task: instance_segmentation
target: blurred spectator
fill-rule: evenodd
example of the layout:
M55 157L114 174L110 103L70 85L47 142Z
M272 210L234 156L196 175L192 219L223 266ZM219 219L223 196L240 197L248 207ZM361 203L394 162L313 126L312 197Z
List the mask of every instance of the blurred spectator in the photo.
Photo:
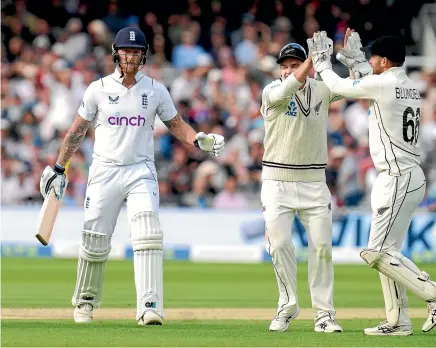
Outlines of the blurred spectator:
M181 43L174 48L172 56L172 62L177 69L192 69L197 65L197 61L200 54L204 53L204 49L200 46L195 44L195 40L194 35L191 31L183 31L181 39Z
M257 34L255 26L251 22L243 25L243 40L235 46L235 56L238 63L242 65L254 65L256 61L258 53L257 38Z
M237 179L233 176L229 176L226 181L224 186L224 190L217 195L214 201L214 207L220 209L243 209L248 208L248 203L246 199L243 194L237 191Z
M194 67L189 68L184 68L181 75L177 78L174 81L170 86L170 91L174 102L177 103L181 100L191 100L198 92L200 82L198 78L194 74Z
M108 9L107 14L103 19L109 30L114 34L115 34L124 27L128 26L125 19L120 16L119 12L119 8L116 0L111 0L108 6Z
M344 114L345 126L353 138L357 141L363 137L366 137L368 133L368 117L369 113L368 111L370 104L369 100L362 99L358 99L344 110Z

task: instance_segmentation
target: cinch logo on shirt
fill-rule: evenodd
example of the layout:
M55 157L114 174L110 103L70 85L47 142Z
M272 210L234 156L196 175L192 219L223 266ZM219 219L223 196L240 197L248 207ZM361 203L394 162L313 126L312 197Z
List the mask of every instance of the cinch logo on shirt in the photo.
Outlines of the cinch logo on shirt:
M120 112L116 112L115 116L111 116L107 119L110 125L123 126L136 126L140 127L145 125L145 121L146 119L140 115L128 117L129 116L120 116Z

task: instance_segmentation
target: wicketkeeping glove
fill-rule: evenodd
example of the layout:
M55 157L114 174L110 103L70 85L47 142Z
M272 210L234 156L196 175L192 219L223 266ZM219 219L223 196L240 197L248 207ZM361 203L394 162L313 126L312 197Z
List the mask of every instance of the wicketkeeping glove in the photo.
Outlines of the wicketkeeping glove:
M47 166L43 172L40 181L40 191L44 199L51 189L53 188L56 199L62 199L64 193L68 184L68 180L64 173L65 169L57 165L53 168Z
M371 66L368 62L364 54L361 49L362 47L360 36L357 32L353 32L350 37L349 37L345 46L341 51L337 53L336 57L339 61L350 69L351 69L356 79L372 74L373 71Z
M327 37L327 33L324 31L314 33L313 38L307 39L307 43L311 54L314 68L316 72L321 72L326 69L332 69L331 59L330 57L333 51L333 41Z
M202 150L207 152L211 152L214 156L218 157L221 156L224 150L225 141L223 136L215 134L206 134L202 132L197 133L195 138L194 145Z

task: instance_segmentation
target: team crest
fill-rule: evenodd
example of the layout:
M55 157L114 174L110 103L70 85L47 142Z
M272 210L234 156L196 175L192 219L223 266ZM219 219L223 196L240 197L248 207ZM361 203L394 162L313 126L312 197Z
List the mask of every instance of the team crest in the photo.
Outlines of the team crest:
M148 94L144 93L141 95L142 103L142 107L143 109L147 109L148 105Z

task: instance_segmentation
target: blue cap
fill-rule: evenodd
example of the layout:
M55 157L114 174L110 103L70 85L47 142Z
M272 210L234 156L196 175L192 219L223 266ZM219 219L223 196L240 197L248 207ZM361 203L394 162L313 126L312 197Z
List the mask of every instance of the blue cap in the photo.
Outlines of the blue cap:
M146 40L144 35L142 31L134 27L127 27L120 30L117 34L115 38L114 45L115 50L122 48L136 48L146 50L148 49L148 45L146 44Z

